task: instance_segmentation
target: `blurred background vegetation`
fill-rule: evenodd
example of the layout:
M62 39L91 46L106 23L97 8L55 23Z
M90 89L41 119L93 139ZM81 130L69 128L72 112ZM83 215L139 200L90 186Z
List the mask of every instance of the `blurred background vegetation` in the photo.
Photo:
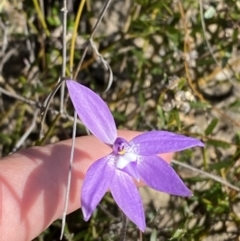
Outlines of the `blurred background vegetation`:
M191 167L195 167L196 171L174 165L179 174L195 195L188 199L169 196L158 196L149 190L141 190L144 202L147 221L147 231L141 235L135 226L129 222L127 232L127 240L148 240L152 241L179 240L240 240L240 213L239 192L225 185L200 174L197 170L219 177L240 188L240 62L239 53L240 4L240 0L197 0L112 0L93 39L99 52L112 68L113 82L110 90L103 94L109 80L109 73L90 46L79 72L75 72L88 39L106 1L100 0L86 0L79 23L76 19L81 0L67 0L67 27L66 41L67 55L66 76L70 77L72 73L83 84L91 88L101 95L108 104L115 118L118 128L143 131L155 129L169 130L198 138L204 141L207 146L203 149L188 150L175 155L175 159ZM71 138L73 109L65 93L65 109L60 114L60 91L52 99L43 128L46 137L39 142L39 132L44 101L53 90L62 74L62 61L63 1L51 0L0 0L0 9L0 145L1 157L19 149L41 144L54 143L60 140ZM84 222L80 210L68 215L64 240L118 240L121 227L121 216L109 193L101 203L90 222ZM61 221L56 221L35 240L59 240ZM77 135L86 135L85 127L78 124ZM74 27L77 31L76 44L72 45ZM69 53L72 46L74 51L72 57ZM74 65L71 73L71 60Z

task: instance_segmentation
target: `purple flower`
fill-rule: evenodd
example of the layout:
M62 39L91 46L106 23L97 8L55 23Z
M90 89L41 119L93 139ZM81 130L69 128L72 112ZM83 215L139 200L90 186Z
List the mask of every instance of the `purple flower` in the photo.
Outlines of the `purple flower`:
M191 192L185 185L170 165L156 154L180 151L195 146L205 146L199 140L165 131L152 131L141 134L133 139L129 142L122 138L117 136L117 131L113 117L105 102L95 93L91 90L71 80L67 80L67 85L73 105L79 117L92 134L105 143L112 147L112 152L108 155L98 160L91 165L87 172L83 182L81 200L82 209L85 221L88 221L96 207L109 188L115 201L128 218L137 225L140 230L144 231L146 227L144 211L140 195L133 179L144 181L149 187L159 191L181 196L190 196Z

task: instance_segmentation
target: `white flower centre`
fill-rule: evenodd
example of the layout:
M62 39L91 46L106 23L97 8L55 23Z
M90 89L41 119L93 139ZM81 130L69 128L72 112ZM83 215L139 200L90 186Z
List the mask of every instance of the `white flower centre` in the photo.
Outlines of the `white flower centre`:
M122 155L117 155L115 161L116 159L116 164L115 164L117 168L122 169L127 166L130 162L136 162L137 160L137 156L133 153L128 153L126 152Z

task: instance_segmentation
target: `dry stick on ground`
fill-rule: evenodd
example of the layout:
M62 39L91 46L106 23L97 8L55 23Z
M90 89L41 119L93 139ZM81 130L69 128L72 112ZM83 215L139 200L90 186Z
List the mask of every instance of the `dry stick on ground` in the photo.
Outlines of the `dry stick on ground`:
M172 163L185 168L197 173L208 178L220 183L223 185L228 187L239 192L240 192L240 188L232 184L220 177L207 172L199 169L187 164L173 159L171 162L173 162Z
M51 93L49 95L44 102L42 107L43 109L41 124L41 126L39 135L40 143L42 138L43 140L44 135L43 132L43 128L45 121L45 120L47 113L48 110L52 99L55 95L58 90L61 87L62 83L66 80L62 79L59 79L58 83Z
M10 153L12 153L18 150L28 137L36 126L37 119L38 113L39 115L39 111L38 109L36 110L35 111L33 115L32 123L29 127L21 137L16 144L12 150L12 152Z
M21 96L14 93L12 93L8 91L1 87L0 88L0 92L8 96L21 101L22 102L26 103L30 105L35 106L41 109L42 107L43 106L39 103Z
M31 106L35 106L36 107L41 111L45 108L38 102L21 96L15 93L10 92L10 91L3 89L5 88L0 87L0 93L2 93L10 97L20 101L27 104ZM61 113L58 111L57 110L49 109L49 110L52 114L56 115L60 114L62 118L69 120L73 122L75 118L65 113ZM83 125L81 121L78 118L77 123Z

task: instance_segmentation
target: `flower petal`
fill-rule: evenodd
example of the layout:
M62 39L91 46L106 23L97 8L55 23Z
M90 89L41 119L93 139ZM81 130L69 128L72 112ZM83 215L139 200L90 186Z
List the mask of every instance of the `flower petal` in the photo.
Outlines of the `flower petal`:
M135 162L130 162L129 164L125 166L122 170L123 171L130 175L130 176L134 178L135 178L139 183L140 179L137 169L137 163Z
M139 157L138 168L138 172L143 181L150 187L159 191L175 195L184 196L191 196L191 191L187 188L183 182L171 166L165 161L159 157L157 156L149 156L147 157Z
M179 151L190 148L195 146L199 146L203 147L204 145L202 142L197 139L165 131L151 131L139 135L133 139L129 142L132 147L132 151L137 154L139 155L143 155L150 156L156 154L174 152Z
M79 117L85 126L89 129L92 134L102 141L107 144L111 144L112 145L117 137L117 132L115 123L112 115L108 107L104 101L94 92L88 88L72 80L67 80L66 82L70 97L72 101L74 107Z
M91 165L87 172L83 182L82 190L81 195L81 203L84 219L86 221L88 221L94 210L104 195L110 187L113 178L115 174L115 168L112 163L111 165L111 159L114 157L111 155L109 155L105 157L100 159Z
M142 232L144 231L146 227L145 218L142 201L140 196L138 190L129 175L121 171L117 171L112 181L110 188L113 197L116 202L125 215L133 222L135 223Z

